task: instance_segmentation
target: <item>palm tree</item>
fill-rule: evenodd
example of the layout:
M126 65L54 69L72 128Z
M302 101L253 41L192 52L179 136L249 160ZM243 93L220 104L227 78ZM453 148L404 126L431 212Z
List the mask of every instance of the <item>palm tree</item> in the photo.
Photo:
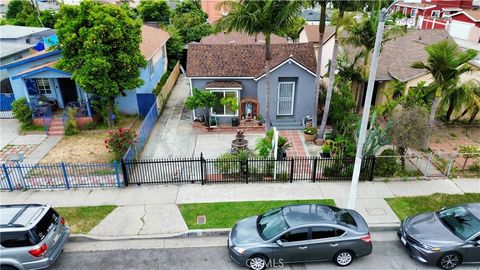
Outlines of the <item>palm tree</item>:
M466 83L461 85L462 89L461 90L465 96L463 103L459 104L459 106L455 109L458 110L464 108L463 112L454 120L456 121L463 117L470 112L469 124L471 124L474 120L478 114L480 110L480 81L476 80L471 80Z
M218 20L215 26L228 32L237 31L243 32L250 35L255 35L259 33L263 33L265 37L265 103L266 114L265 117L266 130L270 129L270 106L269 102L270 92L270 83L271 37L273 33L283 30L290 26L298 15L303 4L301 1L264 0L263 1L253 0L242 0L238 1L228 0L222 3L230 13Z
M465 64L476 57L477 53L474 49L469 49L465 51L461 51L457 45L452 40L443 40L441 41L430 45L425 48L428 54L426 62L418 61L411 65L414 68L427 70L432 76L434 81L431 86L435 91L435 97L431 108L429 120L429 126L432 128L437 110L443 95L447 93L448 90L457 85L460 79L460 75L471 71L471 67Z
M314 84L315 90L314 105L313 109L312 124L315 129L317 127L318 105L318 101L320 93L321 73L322 61L323 41L325 32L326 22L326 8L327 2L322 0L318 1L319 0L314 0L309 3L314 8L317 3L320 4L320 13L319 36L319 41L317 55L317 62L316 71L315 86Z
M357 93L357 100L358 104L357 111L362 105L360 100L363 94L365 83L368 79L370 59L370 56L374 48L377 28L380 18L380 11L373 11L371 14L364 12L362 18L351 26L347 28L348 35L342 38L341 41L346 44L352 45L356 47L361 47L361 52L364 60L363 64L360 68L362 71L363 77L361 89ZM382 45L386 42L406 33L406 28L402 26L390 26L385 29L382 41Z

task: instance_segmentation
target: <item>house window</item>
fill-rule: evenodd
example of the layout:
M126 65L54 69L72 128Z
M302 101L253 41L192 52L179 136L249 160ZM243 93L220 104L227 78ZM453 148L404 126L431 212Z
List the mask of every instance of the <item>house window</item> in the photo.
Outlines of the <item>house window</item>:
M50 79L44 78L37 78L36 81L37 88L40 94L52 94L51 86L49 80Z
M434 17L438 18L440 15L440 10L433 10L431 14L432 17Z
M278 89L277 110L277 115L293 115L294 102L295 86L295 82L279 82L278 85Z
M237 98L237 102L238 100L238 91L232 90L212 90L216 97L216 102L215 106L211 109L212 113L214 113L218 116L238 116L238 111L233 111L230 104L223 105L221 104L220 100L225 97L227 98L232 97Z
M416 16L418 12L418 10L416 9L412 9L410 14L412 18L413 17L417 17Z
M154 74L154 67L152 59L151 58L148 62L149 71L150 79L152 79Z

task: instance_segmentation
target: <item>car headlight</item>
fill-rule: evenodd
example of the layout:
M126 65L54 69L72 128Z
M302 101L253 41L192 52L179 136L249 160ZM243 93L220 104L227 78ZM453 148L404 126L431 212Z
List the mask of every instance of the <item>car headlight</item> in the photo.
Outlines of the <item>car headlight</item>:
M441 251L441 248L439 247L432 247L432 246L420 243L419 242L419 246L420 246L425 249L432 251Z
M247 249L239 247L235 247L233 248L237 253L241 254L244 254Z

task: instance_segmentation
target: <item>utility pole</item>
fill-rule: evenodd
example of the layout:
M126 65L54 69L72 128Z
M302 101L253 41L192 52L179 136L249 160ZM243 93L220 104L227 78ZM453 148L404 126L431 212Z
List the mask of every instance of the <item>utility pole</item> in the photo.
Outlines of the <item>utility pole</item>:
M371 103L377 70L381 46L386 18L389 11L398 1L398 0L391 4L388 8L383 8L380 15L373 53L370 70L366 95L365 101L357 145L356 152L354 169L351 184L348 205L348 209L355 209L359 178L363 157L363 148L365 143L371 105ZM405 1L406 2L411 2L415 0Z

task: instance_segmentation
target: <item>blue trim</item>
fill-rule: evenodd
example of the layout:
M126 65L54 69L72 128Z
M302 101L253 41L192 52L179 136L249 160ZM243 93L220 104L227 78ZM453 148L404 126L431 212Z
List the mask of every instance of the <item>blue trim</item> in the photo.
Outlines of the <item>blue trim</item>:
M50 71L66 75L70 76L73 74L63 71L50 67L42 67L42 68L18 75L16 75L10 78L13 80L30 76L36 74L46 71Z
M58 54L62 53L61 52L60 50L54 50L56 51L51 51L40 55L28 58L18 60L14 62L0 66L0 70L2 70L6 68L9 68L25 64L26 63L32 62L46 57Z

